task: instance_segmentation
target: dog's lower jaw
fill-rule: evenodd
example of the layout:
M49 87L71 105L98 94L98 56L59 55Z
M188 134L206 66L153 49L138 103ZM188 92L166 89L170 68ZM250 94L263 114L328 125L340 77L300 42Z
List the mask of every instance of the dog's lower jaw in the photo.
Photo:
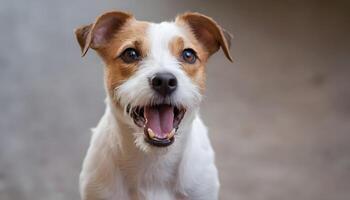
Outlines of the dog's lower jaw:
M96 128L86 157L84 162L80 180L81 194L84 199L123 199L128 200L135 196L141 199L176 199L178 196L190 198L194 196L199 196L203 195L203 199L217 199L218 191L218 180L217 171L214 163L213 152L206 134L206 130L199 118L197 117L196 112L188 112L182 122L174 143L167 148L151 147L144 149L137 145L133 134L134 130L124 117L123 110L117 107L107 98L107 106L105 114ZM196 185L197 181L204 185Z
M146 113L147 107L157 107L153 104L152 106L147 105L131 107L129 103L124 104L115 98L111 98L111 96L115 96L113 92L108 90L108 95L105 101L108 106L115 117L117 122L120 126L124 126L126 130L119 133L118 134L131 140L133 139L136 147L145 152L148 152L153 149L157 151L163 148L168 150L174 146L173 143L179 143L175 141L180 137L182 138L187 136L184 134L178 134L184 130L189 129L190 123L181 123L184 121L192 122L194 118L195 114L199 110L195 107L188 110L186 106L176 105L164 104L165 106L172 107L173 117L172 132L165 132L167 137L161 138L158 134L151 136L150 132L153 133L153 127L150 127L147 123L147 117L148 117ZM163 140L167 139L172 142L166 144ZM142 116L143 120L139 120L135 117L142 118L138 116ZM159 140L161 144L153 144ZM156 105L163 106L163 104L158 104ZM139 112L136 114L134 113Z
M145 141L148 139L144 132L144 127L138 127L129 116L125 112L125 108L118 103L114 101L107 97L106 103L115 118L117 125L122 129L119 131L117 131L118 136L121 140L128 141L128 147L132 146L137 148L145 153L169 152L173 149L183 149L179 146L183 146L187 136L186 132L190 132L191 127L195 116L199 109L192 109L187 111L184 117L176 131L174 138L173 137L174 142L168 146L162 147L154 146Z

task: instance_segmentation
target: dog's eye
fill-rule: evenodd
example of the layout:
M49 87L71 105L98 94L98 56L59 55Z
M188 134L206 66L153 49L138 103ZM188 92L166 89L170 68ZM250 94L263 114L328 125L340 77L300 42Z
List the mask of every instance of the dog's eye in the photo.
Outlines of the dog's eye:
M127 49L123 51L123 52L120 56L121 59L126 63L132 63L137 61L141 59L140 55L136 49L132 48L127 48Z
M196 52L192 49L188 48L189 49L184 49L182 53L182 59L186 62L190 64L194 64L196 62L197 58Z

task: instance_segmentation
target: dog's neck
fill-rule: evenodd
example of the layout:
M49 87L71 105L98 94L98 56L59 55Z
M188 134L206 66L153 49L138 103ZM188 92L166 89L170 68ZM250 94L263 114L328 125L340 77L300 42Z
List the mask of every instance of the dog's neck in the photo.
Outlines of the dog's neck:
M152 147L150 146L146 149L139 148L135 143L135 139L134 135L135 131L127 122L126 117L122 109L118 108L108 97L105 104L107 105L105 116L111 125L106 126L110 129L108 135L110 150L113 155L115 164L128 180L126 180L131 187L138 185L145 185L149 184L146 180L152 180L159 183L160 185L169 184L175 184L178 171L180 163L189 141L187 138L190 137L193 121L197 113L197 111L186 112L185 116L175 136L175 142L168 147Z

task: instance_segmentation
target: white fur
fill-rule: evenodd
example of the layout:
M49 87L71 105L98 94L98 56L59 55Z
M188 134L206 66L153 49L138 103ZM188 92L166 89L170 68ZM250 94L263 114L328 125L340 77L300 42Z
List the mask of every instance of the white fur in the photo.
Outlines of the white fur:
M137 72L128 80L116 88L113 97L107 96L105 113L98 125L94 130L90 146L83 164L83 168L80 177L80 190L83 200L103 199L112 200L112 199L129 200L143 199L148 200L167 200L180 199L203 200L214 200L218 198L219 183L217 170L214 163L214 154L207 135L207 130L198 115L198 109L201 97L198 87L191 80L180 67L176 58L172 56L168 48L169 41L175 36L184 36L180 27L173 23L164 22L159 24L151 24L148 32L148 36L151 43L151 49L147 58L143 60ZM188 110L178 129L174 144L164 148L154 147L144 142L144 134L142 129L137 127L129 116L125 113L126 105L136 106L154 103L153 92L148 83L148 78L158 72L169 72L175 75L178 80L178 87L172 98L168 99L169 103L185 106ZM124 108L119 110L114 103L116 99Z

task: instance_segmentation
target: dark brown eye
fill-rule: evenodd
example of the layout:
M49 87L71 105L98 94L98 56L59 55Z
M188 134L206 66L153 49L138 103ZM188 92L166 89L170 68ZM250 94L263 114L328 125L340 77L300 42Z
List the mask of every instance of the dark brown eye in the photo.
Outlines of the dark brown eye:
M193 49L187 48L189 49L184 49L182 53L182 57L184 61L190 64L194 64L196 61L197 57L196 53Z
M123 51L123 52L120 56L121 59L126 63L132 63L140 60L141 59L140 55L136 49L132 48L127 48L127 49Z

